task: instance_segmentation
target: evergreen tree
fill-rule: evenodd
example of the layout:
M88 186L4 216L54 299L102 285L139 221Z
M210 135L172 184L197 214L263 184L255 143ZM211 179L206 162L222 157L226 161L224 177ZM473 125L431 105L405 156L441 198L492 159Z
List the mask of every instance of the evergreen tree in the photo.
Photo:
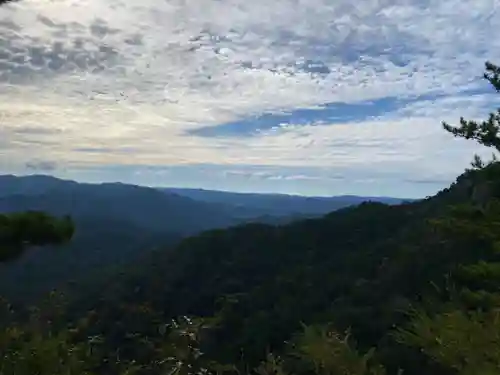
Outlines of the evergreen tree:
M460 121L460 126L455 127L445 122L442 123L443 128L457 137L461 137L467 139L473 139L485 146L494 148L498 151L500 151L500 108L490 114L487 120L480 122L465 119L461 116ZM484 73L484 77L494 88L496 92L500 92L500 67L489 62L485 63L486 72Z
M59 245L67 242L73 237L74 231L74 225L72 219L68 216L61 218L56 218L43 212L31 211L26 212L6 214L0 214L0 262L7 261L20 256L27 247L34 246Z

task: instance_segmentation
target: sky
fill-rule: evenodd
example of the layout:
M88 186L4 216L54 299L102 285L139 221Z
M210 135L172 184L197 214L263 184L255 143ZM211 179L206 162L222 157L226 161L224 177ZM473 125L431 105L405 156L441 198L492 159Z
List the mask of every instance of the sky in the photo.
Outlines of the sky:
M47 174L84 182L118 181L144 185L327 196L345 194L414 198L431 195L448 186L469 165L475 152L488 158L492 151L443 131L441 120L456 124L461 116L480 120L499 106L498 96L482 77L485 61L500 62L500 39L495 37L500 27L500 0L159 0L23 0L0 8L0 174Z

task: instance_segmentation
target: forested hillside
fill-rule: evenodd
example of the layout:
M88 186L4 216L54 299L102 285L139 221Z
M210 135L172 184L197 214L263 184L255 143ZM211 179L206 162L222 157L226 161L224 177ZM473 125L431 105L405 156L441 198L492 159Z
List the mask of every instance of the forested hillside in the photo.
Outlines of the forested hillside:
M70 243L65 246L65 251L53 251L46 253L33 252L0 269L0 294L16 302L34 301L54 288L59 289L68 285L95 283L103 278L117 267L135 263L136 259L159 247L164 248L172 246L184 237L196 234L208 229L223 228L247 222L259 222L271 224L287 223L303 216L317 216L336 209L359 203L370 198L358 197L336 197L321 199L310 199L302 197L255 194L251 196L220 192L215 199L185 196L185 189L161 192L157 189L119 183L88 184L42 175L18 176L0 174L0 213L11 213L29 211L41 211L55 216L70 215L77 229ZM395 204L397 199L384 198ZM23 279L24 283L17 283L17 279Z
M3 358L0 364L0 374L148 374L230 374L407 375L497 375L500 371L500 161L484 161L476 157L472 166L447 189L426 200L398 205L367 203L333 212L322 218L304 220L285 225L248 224L232 228L208 231L185 240L169 251L158 251L81 295L68 295L62 299L55 293L37 310L27 311L21 306L6 305L0 342ZM443 124L446 131L500 151L500 113L498 109L483 124L462 119L459 127ZM487 63L485 78L500 92L499 68Z

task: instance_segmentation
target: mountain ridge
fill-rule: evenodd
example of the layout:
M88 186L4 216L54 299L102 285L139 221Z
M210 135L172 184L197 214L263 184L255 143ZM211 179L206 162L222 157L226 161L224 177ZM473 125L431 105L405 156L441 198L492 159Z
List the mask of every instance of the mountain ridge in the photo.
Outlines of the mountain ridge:
M96 272L100 269L128 264L155 247L170 246L185 237L198 234L204 231L235 226L251 222L258 222L273 225L282 225L307 217L316 217L351 204L357 204L364 199L359 197L338 202L333 200L330 205L318 200L286 197L288 204L283 204L283 197L252 195L249 201L247 195L226 193L221 200L190 196L184 191L169 191L118 182L108 182L93 184L60 179L52 176L37 174L28 176L0 175L0 213L35 210L58 216L70 215L75 222L76 232L73 241L64 247L64 251L57 251L58 257L49 256L44 252L34 252L10 265L0 275L0 292L9 292L8 284L14 285L16 279L21 278L34 281L13 290L18 291L16 298L25 295L36 295L36 291L47 291L71 279L85 278L88 272ZM233 204L242 200L241 204Z
M89 307L97 315L91 334L113 330L120 312L115 306L142 306L158 314L155 321L164 321L183 316L213 319L218 323L200 347L210 360L237 364L244 354L245 365L257 367L270 351L282 357L287 355L287 342L305 326L333 327L339 334L346 332L346 342L364 352L376 347L376 361L388 369L387 375L397 375L402 367L408 375L419 375L423 373L443 374L435 363L426 360L419 347L405 347L393 338L395 330L407 329L414 306L424 306L429 313L438 314L450 306L451 302L447 296L450 278L460 286L465 282L457 272L470 267L476 273L478 267L498 258L494 251L500 240L497 232L500 194L500 162L481 171L469 171L460 176L450 187L425 200L398 205L370 202L337 210L322 217L300 220L281 226L253 223L225 229L210 230L183 240L170 251L154 253L147 262L134 264L134 270L124 271L124 277L97 291L100 302ZM120 321L123 330L107 342L113 350L132 350L134 344L125 344L126 332L150 332L153 328L133 314L124 314ZM458 305L488 303L482 290L475 294L479 284L474 280L466 286L464 298ZM474 198L476 188L485 184L492 188L483 198L484 208ZM351 372L357 375L368 375L372 372ZM480 354L466 353L483 359Z

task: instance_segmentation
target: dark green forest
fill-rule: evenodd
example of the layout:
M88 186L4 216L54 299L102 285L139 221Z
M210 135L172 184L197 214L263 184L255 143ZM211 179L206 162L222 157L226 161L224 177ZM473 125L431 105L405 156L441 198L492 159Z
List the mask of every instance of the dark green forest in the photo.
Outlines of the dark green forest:
M284 225L246 224L226 229L210 230L184 240L177 245L150 253L128 267L122 267L103 282L89 283L84 290L55 291L34 308L2 302L0 345L1 355L0 374L5 375L91 375L195 375L211 374L248 375L496 375L500 373L500 162L475 156L471 166L448 188L424 200L396 205L369 202L335 211L321 218L302 220ZM69 218L58 219L38 213L24 213L0 217L0 239L20 256L38 246L71 240L73 225ZM458 126L442 123L444 131L500 151L500 112L499 108L481 123L461 118ZM500 92L500 68L487 62L484 78Z

